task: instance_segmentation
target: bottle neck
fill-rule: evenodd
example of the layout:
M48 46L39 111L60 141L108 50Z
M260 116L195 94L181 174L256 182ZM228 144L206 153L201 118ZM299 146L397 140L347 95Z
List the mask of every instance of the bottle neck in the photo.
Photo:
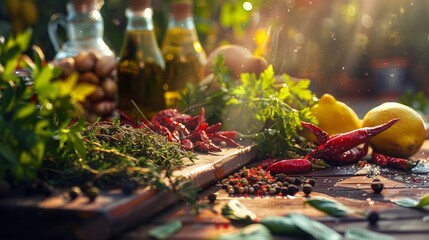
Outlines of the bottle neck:
M67 21L67 36L70 41L98 41L98 39L102 39L104 32L104 22L102 17L100 13L97 9L93 9L87 12L78 12L72 3L68 3L67 8L68 12Z
M151 8L147 8L141 11L134 11L130 9L126 9L126 15L128 20L127 29L128 31L137 30L147 30L152 31L154 28L152 17L153 13Z
M195 28L194 20L192 16L189 16L185 18L181 19L175 19L174 17L170 16L168 26L168 28L183 28L191 30L194 30Z

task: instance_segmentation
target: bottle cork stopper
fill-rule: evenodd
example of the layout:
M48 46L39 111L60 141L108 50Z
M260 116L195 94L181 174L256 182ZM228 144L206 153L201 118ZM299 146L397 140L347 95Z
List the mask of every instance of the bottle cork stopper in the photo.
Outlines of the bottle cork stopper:
M95 9L99 9L104 2L105 1L95 0L73 0L70 2L72 2L76 11L81 13L85 13L91 11Z
M130 0L129 4L130 4L129 6L132 11L141 11L151 6L151 0Z
M170 13L172 17L176 20L182 20L188 17L192 16L192 5L190 2L184 1L186 2L183 1L179 2L172 2L170 5Z

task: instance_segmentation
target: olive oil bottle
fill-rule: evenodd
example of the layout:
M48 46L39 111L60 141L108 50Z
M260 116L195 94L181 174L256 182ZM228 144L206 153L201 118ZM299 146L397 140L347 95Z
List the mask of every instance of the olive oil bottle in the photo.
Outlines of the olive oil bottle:
M165 108L164 92L163 87L165 83L165 63L158 45L155 36L152 18L152 11L149 0L130 0L130 6L126 11L126 15L128 21L124 41L119 55L118 72L118 105L119 110L134 117L138 116L135 107L132 102L133 100L140 110L144 113L147 118L151 118L156 112Z
M197 85L204 77L203 68L207 60L206 54L202 46L199 41L195 27L192 12L192 5L190 1L173 1L170 5L169 23L163 41L161 49L166 65L166 85L164 85L166 106L170 108L177 107L177 103L180 98L180 92L185 89L188 82Z

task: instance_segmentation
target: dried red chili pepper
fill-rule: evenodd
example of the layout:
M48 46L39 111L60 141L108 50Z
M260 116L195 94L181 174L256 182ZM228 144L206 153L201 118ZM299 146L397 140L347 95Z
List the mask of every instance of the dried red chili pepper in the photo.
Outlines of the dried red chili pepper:
M200 112L198 121L197 126L196 126L194 131L205 130L205 129L207 126L206 120L205 117L205 109L206 108L202 107Z
M316 140L317 138L319 144L323 144L327 142L330 138L330 137L327 132L324 131L324 130L317 126L313 124L306 122L301 121L301 125L311 131L316 137Z
M324 168L324 166L321 166L313 164L312 162L307 159L303 158L304 159L291 159L281 160L272 164L272 165L268 166L266 170L271 172L272 173L296 174L300 174L307 173L312 171L312 169L317 169Z
M174 117L180 114L177 109L165 109L158 112L154 115L150 121L154 124L157 125L163 125L163 120L165 117L170 118Z
M373 137L386 130L399 120L398 118L395 118L386 123L372 127L366 127L357 129L346 133L338 134L332 137L325 143L321 145L315 150L306 155L306 158L310 157L317 158L323 158L327 155L338 155L369 141Z
M372 154L372 159L374 163L382 167L386 167L386 166L401 170L405 170L406 171L410 170L415 167L418 163L418 161L413 161L408 159L402 158L393 157L378 153L374 151Z
M356 163L366 156L368 152L368 143L366 143L361 147L356 147L346 151L340 154L325 154L322 159L328 163L332 165L347 165Z
M212 143L209 143L201 141L197 141L195 142L194 143L194 149L199 150L205 152L221 152L222 150L222 149Z
M212 133L214 134L208 134L206 135L210 138L209 139L218 144L222 142L225 142L226 145L232 147L236 147L240 146L239 144L232 139L225 136L221 135L217 133Z
M222 126L222 124L223 123L219 122L218 123L207 126L205 130L207 134L208 133L215 133L221 130Z
M239 135L237 131L231 130L229 131L219 131L217 132L218 134L234 140L237 140L238 135Z
M276 158L268 158L263 160L262 160L259 165L263 168L264 168L264 169L273 164L278 161L277 160Z
M185 150L190 151L194 149L194 144L188 139L181 139L181 145Z
M175 121L168 117L164 117L161 121L163 123L162 125L166 126L171 131L177 130L178 131L183 131L183 134L188 135L189 135L190 132L189 131L186 127L186 126L179 122Z

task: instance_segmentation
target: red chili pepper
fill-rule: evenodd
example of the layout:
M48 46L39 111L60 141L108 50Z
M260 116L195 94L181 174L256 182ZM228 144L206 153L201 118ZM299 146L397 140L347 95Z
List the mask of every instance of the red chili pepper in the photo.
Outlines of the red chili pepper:
M161 122L163 123L162 125L166 126L171 131L177 130L178 131L183 131L184 136L185 135L187 135L190 133L186 126L179 122L172 120L172 118L166 117L164 117Z
M312 168L312 165L310 161L306 159L286 159L288 160L283 160L276 162L265 169L271 173L275 173L275 174L279 173L290 174L301 174L311 172Z
M183 139L179 142L181 142L181 145L185 150L190 151L194 149L194 144L188 139Z
M328 163L332 165L347 165L356 163L366 156L368 152L368 143L366 143L361 147L356 147L346 151L340 154L325 154L325 155L322 159Z
M262 160L260 164L259 164L263 169L264 167L264 169L273 164L278 161L277 160L276 158L268 158L263 160Z
M332 137L325 143L321 145L315 150L307 154L306 158L310 157L319 158L323 158L327 155L339 155L349 150L369 141L373 137L386 130L399 120L398 118L395 118L386 123L372 127L366 127L354 130L349 132L336 135Z
M174 129L171 133L172 140L171 138L171 140L169 139L170 141L177 142L181 142L180 134L179 131L175 130Z
M387 167L385 166L391 167L397 169L408 171L415 167L418 163L418 161L412 161L408 159L393 157L378 153L374 151L372 154L372 159L374 163L382 167Z
M222 149L212 143L208 143L200 141L195 141L194 144L195 148L193 149L199 150L205 152L221 152L222 150Z
M160 111L155 114L150 121L154 124L163 125L162 122L165 117L170 118L174 117L180 114L177 109L165 109Z
M221 135L217 133L213 133L215 134L207 134L208 138L214 142L220 144L218 143L225 142L226 146L236 147L240 146L239 144L232 139L225 136Z
M208 133L215 133L219 131L220 131L220 130L222 127L222 123L220 122L217 123L212 125L207 126L205 130L207 134Z
M197 125L194 131L205 130L204 126L205 127L207 127L207 124L205 118L205 108L203 107L202 106L198 121Z
M164 136L167 136L169 141L173 141L173 137L169 129L166 127L165 126L156 124L152 126L152 129L154 132Z
M232 130L230 131L218 131L217 134L221 135L234 140L237 140L237 136L239 135L237 131Z
M313 124L306 122L301 121L301 125L309 130L315 135L317 139L319 144L323 144L327 142L328 141L330 137L327 132L324 131L324 130L317 126Z

